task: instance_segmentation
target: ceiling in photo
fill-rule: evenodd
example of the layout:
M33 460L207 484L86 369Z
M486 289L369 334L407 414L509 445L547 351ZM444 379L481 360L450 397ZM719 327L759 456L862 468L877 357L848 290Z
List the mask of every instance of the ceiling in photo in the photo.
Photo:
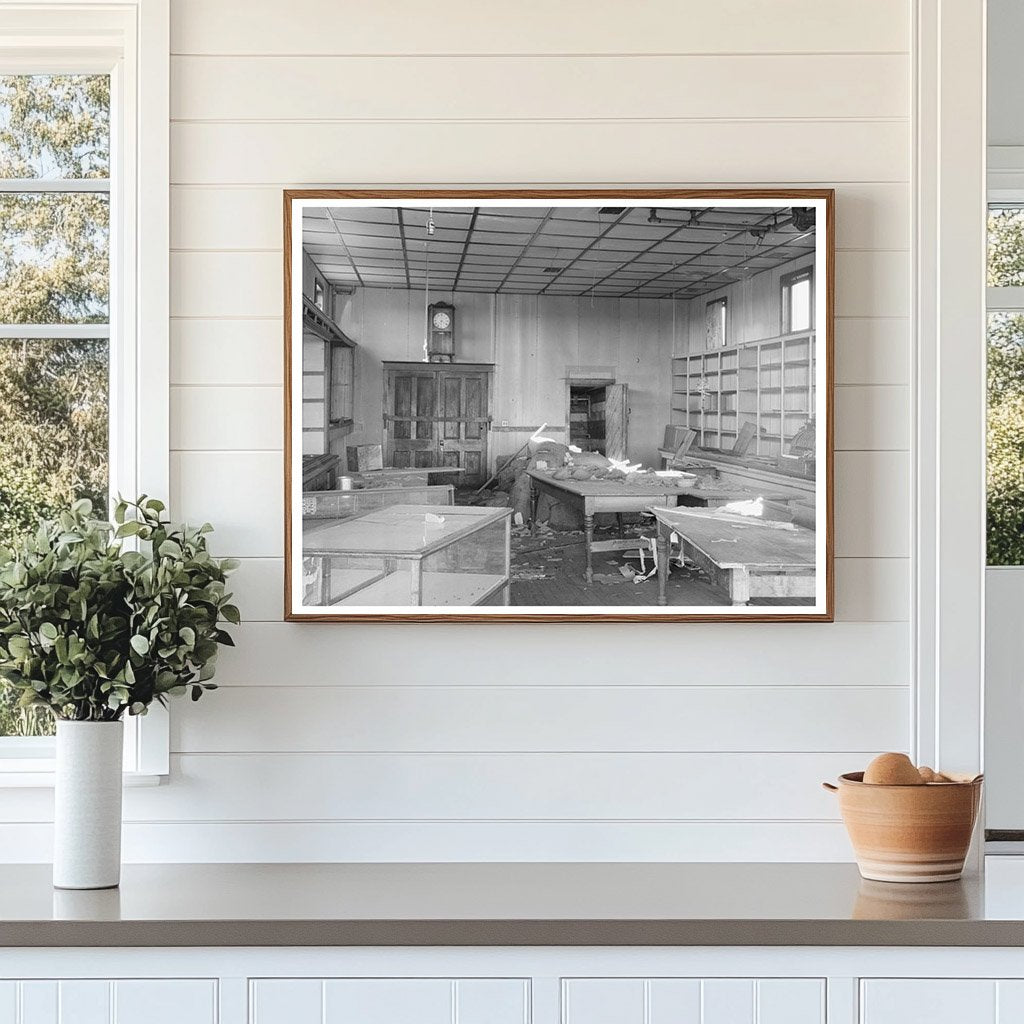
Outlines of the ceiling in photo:
M340 287L402 288L495 293L690 299L814 251L813 211L800 208L644 207L460 208L324 207L304 210L303 246L329 282Z

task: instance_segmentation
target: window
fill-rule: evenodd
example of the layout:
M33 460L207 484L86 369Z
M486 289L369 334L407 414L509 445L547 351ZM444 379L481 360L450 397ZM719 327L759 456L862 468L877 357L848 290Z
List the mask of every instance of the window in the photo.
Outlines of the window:
M168 495L167 123L168 29L167 6L132 0L116 5L82 4L71 17L65 4L48 0L27 0L0 10L0 258L0 544L76 497L87 496L105 514L111 493ZM0 684L0 783L45 782L52 767L52 726L47 715L26 716ZM167 718L159 712L128 721L125 770L146 774L167 772ZM136 344L143 323L146 344Z
M727 344L727 299L723 297L712 300L706 304L705 324L706 328L706 349L712 349L719 348Z
M809 267L781 277L781 334L788 334L811 330L813 326L814 310L813 283L813 269Z
M102 515L107 508L108 454L110 147L110 78L106 75L0 75L0 174L6 186L0 196L0 318L5 330L0 342L0 544L9 542L78 497L89 497ZM0 695L0 735L37 735L53 733L49 715L17 710L6 689Z
M1024 206L995 206L990 208L988 220L987 445L987 563L994 566L1024 565Z
M330 374L329 415L330 423L335 424L350 422L353 418L354 386L354 348L343 342L335 340L329 344Z

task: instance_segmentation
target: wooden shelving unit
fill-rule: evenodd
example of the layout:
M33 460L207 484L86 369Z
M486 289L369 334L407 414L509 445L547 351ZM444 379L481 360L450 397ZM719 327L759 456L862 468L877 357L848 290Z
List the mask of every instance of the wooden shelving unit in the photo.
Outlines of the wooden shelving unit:
M744 423L753 423L757 432L749 454L777 458L814 412L815 394L814 334L804 332L716 350L672 358L672 379L671 424L689 426L698 432L697 445L702 448L730 451Z

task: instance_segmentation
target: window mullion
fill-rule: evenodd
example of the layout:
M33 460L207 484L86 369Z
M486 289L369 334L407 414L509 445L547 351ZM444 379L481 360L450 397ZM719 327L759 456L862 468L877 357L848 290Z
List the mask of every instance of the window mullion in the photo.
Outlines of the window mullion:
M0 324L0 338L11 338L19 340L55 339L59 340L82 340L105 339L110 337L110 323L96 324L58 324Z
M111 182L109 178L53 179L30 179L0 178L0 193L111 193Z

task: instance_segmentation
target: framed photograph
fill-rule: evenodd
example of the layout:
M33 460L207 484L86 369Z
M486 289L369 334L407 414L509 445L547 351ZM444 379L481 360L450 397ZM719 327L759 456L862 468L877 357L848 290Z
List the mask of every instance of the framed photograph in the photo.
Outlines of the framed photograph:
M286 618L303 621L831 621L833 613L832 497L834 194L821 190L303 190L284 193Z

